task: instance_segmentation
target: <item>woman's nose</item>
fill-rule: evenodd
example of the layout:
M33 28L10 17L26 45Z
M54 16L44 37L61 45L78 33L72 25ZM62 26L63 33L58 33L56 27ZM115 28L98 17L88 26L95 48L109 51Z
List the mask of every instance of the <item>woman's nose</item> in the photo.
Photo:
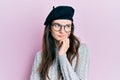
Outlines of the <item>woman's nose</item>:
M63 33L65 32L64 27L65 26L61 26L60 32Z

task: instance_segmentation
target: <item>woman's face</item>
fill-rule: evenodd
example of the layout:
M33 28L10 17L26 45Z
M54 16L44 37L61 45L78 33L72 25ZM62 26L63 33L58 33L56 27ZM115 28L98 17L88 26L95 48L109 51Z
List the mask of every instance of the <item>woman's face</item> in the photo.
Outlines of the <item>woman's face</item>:
M72 21L71 20L61 19L56 19L58 20L54 20L52 23L51 28L51 33L54 39L58 41L60 41L66 38L68 38L71 32L71 26L72 28L71 24L72 26Z

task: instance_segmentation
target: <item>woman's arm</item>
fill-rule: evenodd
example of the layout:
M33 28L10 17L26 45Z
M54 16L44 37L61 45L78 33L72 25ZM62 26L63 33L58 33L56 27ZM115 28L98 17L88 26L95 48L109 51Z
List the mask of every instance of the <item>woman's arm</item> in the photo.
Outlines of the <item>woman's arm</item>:
M38 68L41 61L41 52L39 52L41 51L37 52L35 57L33 65L32 70L30 77L30 80L40 80L40 75L38 71L37 72L37 68Z
M86 45L84 44L82 44L79 49L79 54L80 52L79 57L80 55L79 59L80 57L80 62L79 62L77 67L75 72L73 68L71 65L68 60L65 53L65 55L59 55L59 59L61 70L64 80L87 80L88 69L89 61L88 50Z

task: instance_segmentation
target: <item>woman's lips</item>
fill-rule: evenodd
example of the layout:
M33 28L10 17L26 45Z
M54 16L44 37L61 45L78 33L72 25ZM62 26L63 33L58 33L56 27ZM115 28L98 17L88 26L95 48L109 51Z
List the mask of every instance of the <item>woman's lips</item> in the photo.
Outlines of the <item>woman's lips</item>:
M58 37L63 38L66 36L64 35L58 35Z

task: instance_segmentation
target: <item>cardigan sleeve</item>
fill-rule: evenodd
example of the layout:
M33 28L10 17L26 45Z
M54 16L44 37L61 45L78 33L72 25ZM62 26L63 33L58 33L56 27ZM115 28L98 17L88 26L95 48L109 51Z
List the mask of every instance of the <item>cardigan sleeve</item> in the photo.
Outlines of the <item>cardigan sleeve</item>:
M76 69L76 71L74 71L73 67L71 65L68 60L65 53L65 55L60 55L59 58L60 66L63 77L64 80L87 80L88 68L89 63L88 50L86 45L85 44L81 44L81 45L78 52L79 52L79 56L80 60Z
M41 80L40 77L40 75L38 71L37 72L37 68L38 68L41 61L41 55L40 50L38 53L37 51L34 61L32 68L32 71L30 76L30 80Z

